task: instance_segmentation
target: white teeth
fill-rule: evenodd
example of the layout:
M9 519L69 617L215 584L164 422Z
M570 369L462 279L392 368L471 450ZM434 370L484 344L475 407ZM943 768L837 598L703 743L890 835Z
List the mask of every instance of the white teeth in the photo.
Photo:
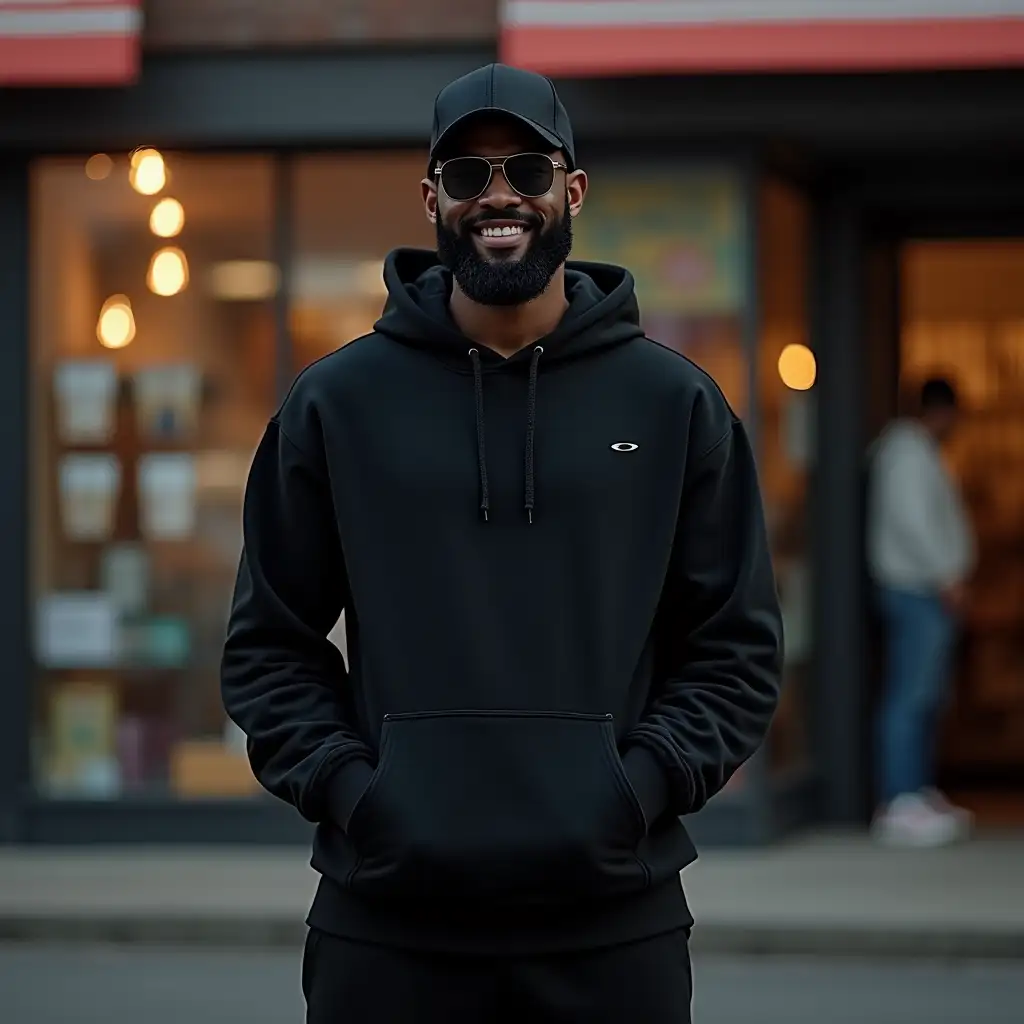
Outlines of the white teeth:
M499 237L516 235L520 235L524 233L524 228L519 226L513 227L507 226L502 228L489 228L485 227L481 229L481 234L485 237Z

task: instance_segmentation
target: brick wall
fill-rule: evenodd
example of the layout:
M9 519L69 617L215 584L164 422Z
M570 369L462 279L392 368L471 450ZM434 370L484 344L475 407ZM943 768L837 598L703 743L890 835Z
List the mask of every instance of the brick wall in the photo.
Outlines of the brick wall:
M347 45L422 42L487 43L496 39L498 0L144 0L146 48L153 50Z

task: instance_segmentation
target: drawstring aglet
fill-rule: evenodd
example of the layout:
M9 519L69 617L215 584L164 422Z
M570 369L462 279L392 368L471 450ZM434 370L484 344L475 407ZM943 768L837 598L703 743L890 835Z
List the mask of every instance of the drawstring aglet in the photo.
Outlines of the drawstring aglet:
M529 524L533 525L533 513L532 509L528 509L528 520Z

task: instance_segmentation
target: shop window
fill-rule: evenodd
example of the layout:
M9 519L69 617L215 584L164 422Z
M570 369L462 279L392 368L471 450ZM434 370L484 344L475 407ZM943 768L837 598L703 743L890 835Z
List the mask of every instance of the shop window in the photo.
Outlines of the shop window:
M359 153L307 155L293 161L293 242L289 325L294 373L298 373L316 360L371 332L382 312L387 295L383 279L383 260L393 248L406 246L435 249L435 233L426 218L420 186L429 160L426 151L399 153ZM329 636L347 659L344 614Z
M41 794L68 799L242 797L259 792L245 759L244 738L226 721L219 696L219 661L240 546L241 498L253 452L274 406L274 300L279 278L272 261L273 161L259 156L180 155L149 150L132 154L39 160L32 172L32 591L38 673L34 705L34 779Z
M756 366L758 395L758 463L767 524L783 614L785 634L785 660L781 701L767 743L768 766L776 778L803 773L809 766L806 719L807 687L810 679L813 633L812 584L807 515L808 486L814 450L816 361L810 346L808 326L809 209L802 195L779 182L768 181L760 187L758 206L759 229L758 276L760 319Z
M726 170L680 168L674 170L624 171L605 167L593 175L583 214L574 223L573 258L612 263L627 267L634 276L644 329L651 338L688 356L715 379L739 416L747 415L749 366L744 347L744 322L748 300L744 281L748 235L742 179Z
M296 372L320 357L371 331L382 310L386 296L382 274L383 259L391 249L401 246L435 248L435 234L425 216L420 185L428 164L426 152L368 153L311 155L298 158L294 165L294 250L290 292L292 348Z

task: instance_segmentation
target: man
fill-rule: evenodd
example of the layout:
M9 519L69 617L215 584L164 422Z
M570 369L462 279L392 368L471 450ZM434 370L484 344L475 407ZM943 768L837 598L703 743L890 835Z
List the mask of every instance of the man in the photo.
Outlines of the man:
M712 381L684 358L643 338L630 274L616 267L565 263L587 190L567 115L548 79L494 64L455 81L436 100L424 205L438 236L437 253L399 249L385 263L389 300L375 331L306 369L272 421L254 459L244 506L244 549L223 663L224 703L248 736L251 763L262 784L318 824L312 862L322 877L310 914L303 976L309 1021L360 1024L484 1021L682 1024L690 1019L689 915L678 874L696 855L679 816L699 810L760 745L776 705L780 670L780 620L753 459L745 432ZM325 636L345 609L349 668Z
M962 837L970 826L970 814L954 806L935 788L934 751L956 634L956 621L964 605L964 587L975 560L975 544L959 491L944 463L940 447L953 430L957 409L956 393L948 381L933 378L922 387L918 418L897 420L884 431L873 449L869 489L868 558L888 639L884 693L878 721L879 774L882 802L872 827L877 838L892 845L939 846Z

